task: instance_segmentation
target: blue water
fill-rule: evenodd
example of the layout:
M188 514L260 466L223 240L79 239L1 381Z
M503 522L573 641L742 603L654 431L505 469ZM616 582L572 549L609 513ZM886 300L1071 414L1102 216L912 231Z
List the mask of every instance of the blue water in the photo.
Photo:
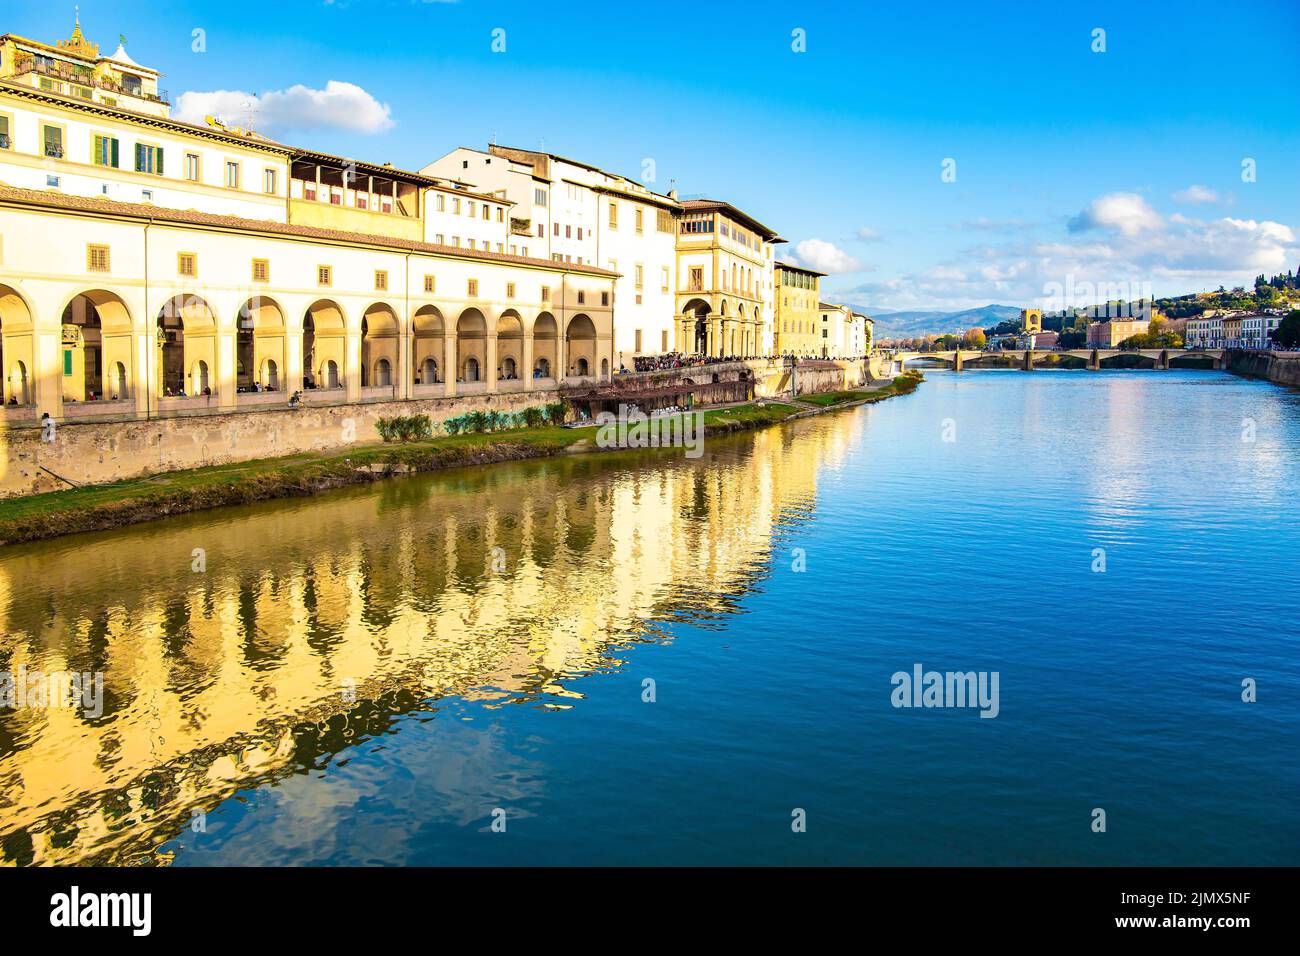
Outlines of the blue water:
M255 730L192 746L122 776L161 780L155 814L131 819L140 840L117 839L109 858L182 864L1292 864L1300 863L1300 628L1294 608L1300 559L1300 393L1211 371L988 372L932 372L916 394L709 444L698 462L663 453L493 468L492 476L450 475L206 516L34 550L7 566L11 598L42 595L35 564L60 581L59 562L97 561L106 587L127 586L130 563L109 558L133 540L162 556L207 540L209 566L262 541L247 569L225 571L159 632L178 721L192 705L190 727L215 719L196 703L217 678L257 686L253 700L287 699L290 675L325 661L335 677L360 646L419 664L441 689L397 678L364 709L325 720L264 718ZM337 578L366 610L348 626L343 611L245 628L239 661L221 666L199 636L204 619L241 627L220 598L291 580L307 567L320 594ZM890 675L923 669L999 672L999 714L992 720L969 708L894 708ZM153 593L122 599L137 620L168 586L155 580ZM507 582L483 566L495 545L508 557ZM27 829L33 847L60 818L53 813ZM1257 702L1242 701L1245 678L1257 682ZM189 824L195 806L206 812L201 833ZM1095 809L1105 810L1106 832L1093 832ZM806 814L806 833L791 830L796 811Z

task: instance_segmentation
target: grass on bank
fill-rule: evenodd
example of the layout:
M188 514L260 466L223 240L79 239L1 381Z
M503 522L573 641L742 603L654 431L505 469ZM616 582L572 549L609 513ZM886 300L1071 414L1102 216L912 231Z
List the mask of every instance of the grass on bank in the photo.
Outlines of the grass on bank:
M396 444L376 444L161 473L151 476L0 500L0 546L139 523L154 518L264 500L308 495L319 491L371 481L390 475L552 456L591 442L593 431L546 425L497 431L464 433ZM705 433L736 431L779 423L801 410L794 405L766 401L704 411ZM921 376L910 372L881 389L803 397L803 401L825 406L862 399L873 401L914 389Z
M875 402L894 395L907 394L915 390L923 379L923 375L919 371L911 370L903 373L888 384L875 389L853 389L802 396L800 400L810 404L826 407L854 402Z

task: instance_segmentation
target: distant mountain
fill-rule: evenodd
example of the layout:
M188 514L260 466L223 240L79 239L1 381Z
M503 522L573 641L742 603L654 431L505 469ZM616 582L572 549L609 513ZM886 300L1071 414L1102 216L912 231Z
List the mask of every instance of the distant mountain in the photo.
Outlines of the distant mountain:
M931 334L941 334L951 332L960 332L973 327L987 328L1007 319L1019 319L1021 307L991 304L979 308L950 312L933 310L891 311L878 311L862 306L850 306L855 310L875 318L875 333L877 338L908 338Z

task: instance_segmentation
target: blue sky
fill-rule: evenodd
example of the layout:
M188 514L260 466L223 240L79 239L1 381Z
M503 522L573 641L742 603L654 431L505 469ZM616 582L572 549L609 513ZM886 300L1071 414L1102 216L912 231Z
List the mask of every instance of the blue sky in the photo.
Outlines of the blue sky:
M1040 304L1050 287L1073 287L1070 305L1087 305L1089 282L1165 294L1213 288L1300 265L1300 3L1151 3L861 4L536 4L481 0L302 0L199 2L149 6L86 0L80 10L86 36L111 50L122 33L135 60L162 70L174 101L192 113L223 107L230 122L245 123L239 103L257 97L254 127L286 142L416 169L457 145L539 146L635 177L653 158L656 189L728 199L790 239L782 254L830 272L825 295L877 310ZM69 34L72 4L9 9L0 29L48 41ZM794 30L805 30L806 53L792 50ZM955 182L941 180L945 159L955 160ZM1255 182L1243 182L1242 162L1254 160ZM504 30L505 53L491 50L496 29ZM1105 31L1105 52L1093 52L1097 28ZM195 29L204 31L205 51L193 51Z

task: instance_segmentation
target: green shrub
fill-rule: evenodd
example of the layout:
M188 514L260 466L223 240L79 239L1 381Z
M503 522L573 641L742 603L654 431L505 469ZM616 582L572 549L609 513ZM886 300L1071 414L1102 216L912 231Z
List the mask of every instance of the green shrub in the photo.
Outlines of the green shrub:
M427 415L414 415L412 416L397 416L390 418L380 418L376 423L376 429L385 443L396 441L403 442L430 438L432 434L432 423Z
M523 410L522 415L523 421L526 426L531 428L540 426L545 422L547 417L544 408L537 406L529 406Z
M564 422L567 409L565 401L557 401L549 403L545 406L546 415L549 422L554 425L562 424Z
M487 414L480 410L476 410L465 415L467 430L476 433L480 433L484 432L488 425L489 420Z

